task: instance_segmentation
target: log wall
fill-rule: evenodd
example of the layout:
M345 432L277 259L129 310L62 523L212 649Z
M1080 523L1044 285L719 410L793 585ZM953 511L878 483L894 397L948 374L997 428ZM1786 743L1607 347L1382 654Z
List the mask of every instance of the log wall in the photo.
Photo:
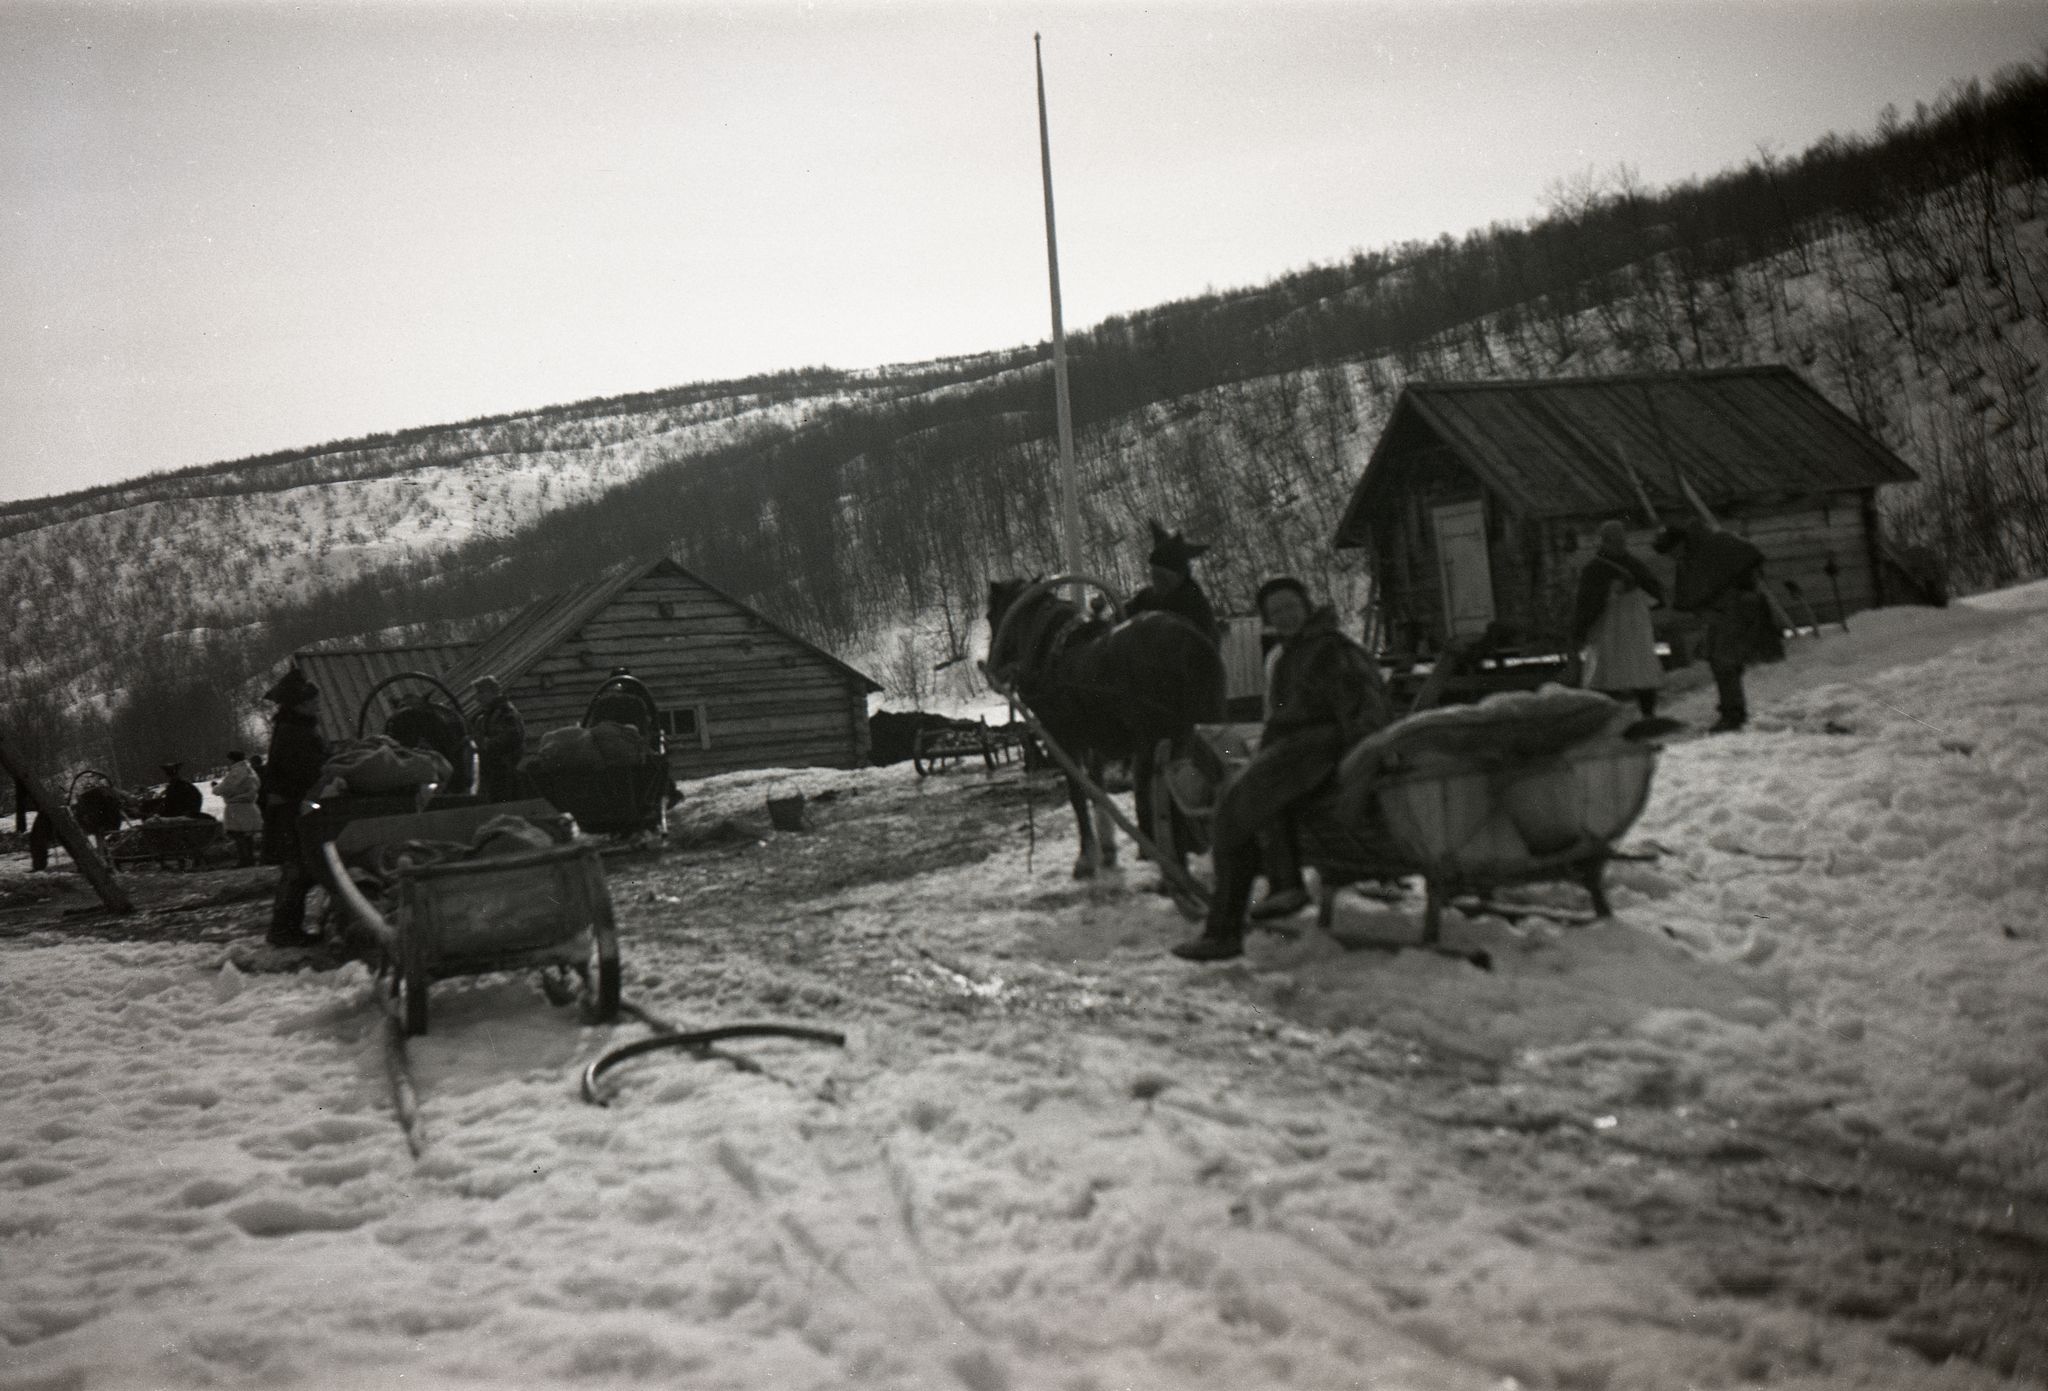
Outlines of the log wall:
M1725 528L1752 541L1766 554L1765 578L1773 598L1786 602L1785 580L1795 581L1819 622L1826 624L1887 601L1875 563L1875 506L1870 489L1768 500L1725 509L1719 519ZM1473 497L1479 485L1446 451L1418 452L1401 496L1399 515L1373 519L1374 584L1386 651L1436 651L1443 639L1443 603L1429 518L1432 506ZM1520 520L1510 515L1497 496L1487 495L1487 530L1497 618L1515 643L1531 650L1562 643L1567 635L1578 573L1593 552L1602 517ZM1670 587L1674 564L1651 550L1656 530L1631 518L1630 545ZM1826 569L1831 558L1836 569L1831 581Z
M750 768L823 766L850 767L864 762L868 751L866 693L860 682L824 657L686 576L657 572L642 579L533 665L509 693L526 722L530 746L547 730L580 722L592 696L613 668L623 666L645 684L662 710L696 709L699 735L670 737L670 767L679 780Z

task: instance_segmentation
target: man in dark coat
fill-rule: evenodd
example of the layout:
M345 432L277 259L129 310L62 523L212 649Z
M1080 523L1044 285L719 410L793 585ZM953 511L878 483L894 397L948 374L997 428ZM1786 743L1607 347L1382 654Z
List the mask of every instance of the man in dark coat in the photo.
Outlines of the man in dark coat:
M1269 691L1271 706L1258 752L1224 792L1216 808L1212 837L1216 885L1202 935L1172 948L1176 955L1195 961L1227 959L1242 954L1244 921L1253 882L1261 870L1260 834L1331 782L1344 751L1391 721L1393 711L1377 663L1369 653L1339 630L1333 607L1311 607L1306 587L1290 576L1269 581L1259 592L1259 607L1274 626L1277 607L1296 602L1309 611L1296 631L1284 640L1273 667Z
M274 839L281 870L266 941L273 946L300 946L309 943L303 928L305 901L315 881L303 862L299 831L299 808L316 785L328 751L318 727L318 689L294 666L262 698L277 705L268 751L260 774L267 835Z
M1784 654L1782 633L1759 583L1764 554L1747 540L1697 521L1663 531L1652 545L1659 554L1673 555L1676 567L1672 598L1676 608L1702 616L1706 625L1701 653L1717 683L1718 719L1709 732L1728 732L1741 729L1749 717L1743 681L1745 667L1755 662L1780 660Z
M471 688L481 704L477 722L481 796L486 803L510 801L518 796L519 766L525 750L525 731L522 717L502 690L496 677L487 675L476 679Z
M1148 556L1150 583L1135 594L1126 606L1127 616L1147 611L1161 611L1175 614L1189 622L1213 644L1220 641L1221 630L1207 596L1191 575L1192 562L1207 551L1207 545L1188 543L1180 533L1168 533L1156 522L1148 522L1154 540Z

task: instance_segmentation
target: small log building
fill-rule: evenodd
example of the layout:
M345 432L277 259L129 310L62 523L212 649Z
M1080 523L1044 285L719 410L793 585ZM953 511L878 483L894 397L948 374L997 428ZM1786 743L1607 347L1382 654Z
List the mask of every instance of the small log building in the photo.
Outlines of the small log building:
M868 754L867 696L881 685L821 649L796 636L664 557L535 602L441 674L473 718L478 710L470 684L483 674L495 675L525 720L530 745L549 729L581 723L592 697L614 668L624 667L647 686L657 705L674 776L681 780L748 768L860 765Z
M1602 521L1621 518L1630 528L1631 546L1669 581L1671 564L1649 550L1656 531L1645 516L1632 473L1664 525L1696 516L1678 481L1682 476L1726 529L1751 539L1767 556L1766 581L1780 600L1790 579L1822 622L1905 597L1880 535L1876 490L1916 479L1910 467L1786 366L1767 366L1710 371L1534 381L1412 383L1404 389L1349 501L1333 544L1367 551L1374 592L1367 637L1384 654L1428 656L1453 639L1484 636L1495 651L1561 653L1567 641L1575 583Z

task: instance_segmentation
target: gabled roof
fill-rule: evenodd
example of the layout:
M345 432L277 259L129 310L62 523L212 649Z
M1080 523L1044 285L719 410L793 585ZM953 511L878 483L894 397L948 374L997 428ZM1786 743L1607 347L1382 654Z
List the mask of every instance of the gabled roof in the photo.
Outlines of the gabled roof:
M422 672L440 677L474 647L473 642L379 647L365 646L337 646L294 652L292 662L319 690L321 729L331 738L355 737L365 698L382 680L404 672ZM393 697L411 694L434 694L432 686L422 682L393 683L386 693ZM374 720L368 732L379 732L380 727Z
M665 556L652 561L628 566L605 578L537 600L469 653L442 678L465 701L465 711L475 707L469 684L484 674L494 675L508 689L553 648L573 637L583 626L640 580L664 572L686 578L859 683L868 691L881 691L880 684L813 644L788 631Z
M1366 545L1369 517L1387 502L1389 460L1428 440L1443 445L1514 511L1530 518L1638 514L1641 510L1627 472L1631 465L1658 508L1685 509L1673 464L1710 506L1765 496L1864 489L1917 477L1909 466L1788 367L1773 365L1707 371L1528 381L1411 383L1403 390L1345 511L1334 541L1339 548Z

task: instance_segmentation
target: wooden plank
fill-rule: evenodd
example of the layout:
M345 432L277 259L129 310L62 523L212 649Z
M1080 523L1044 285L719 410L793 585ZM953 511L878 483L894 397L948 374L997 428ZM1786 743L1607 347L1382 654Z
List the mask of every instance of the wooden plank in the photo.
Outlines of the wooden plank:
M821 686L845 687L851 679L843 672L819 663L788 660L769 654L737 654L700 652L653 653L642 651L625 660L589 666L573 662L554 664L533 673L534 682L545 676L551 684L544 690L574 690L593 695L612 667L623 666L659 697L662 689L676 690L705 683L775 685L803 682ZM522 680L520 690L530 684Z
M685 704L704 698L730 699L754 693L790 693L816 699L836 699L852 685L843 675L802 668L787 670L771 667L719 668L677 663L636 667L633 674L647 686L657 705L666 708L670 703ZM552 687L533 699L559 698L568 683L557 677ZM579 713L598 683L578 684Z
M819 742L844 745L849 737L843 715L800 719L793 717L750 719L737 719L714 710L706 726L709 746L714 751L747 740L782 743Z
M607 639L578 644L567 653L575 661L578 652L589 652L591 660L590 670L600 679L611 667L625 665L638 675L640 666L681 659L703 664L759 667L784 670L813 667L843 675L838 668L791 644L733 638L669 641L643 639Z
M804 651L804 645L762 624L739 615L725 614L691 618L662 618L650 613L645 617L608 611L586 623L571 640L572 644L608 638L622 638L679 641L697 641L710 637L733 638L747 637L759 642L774 642Z

